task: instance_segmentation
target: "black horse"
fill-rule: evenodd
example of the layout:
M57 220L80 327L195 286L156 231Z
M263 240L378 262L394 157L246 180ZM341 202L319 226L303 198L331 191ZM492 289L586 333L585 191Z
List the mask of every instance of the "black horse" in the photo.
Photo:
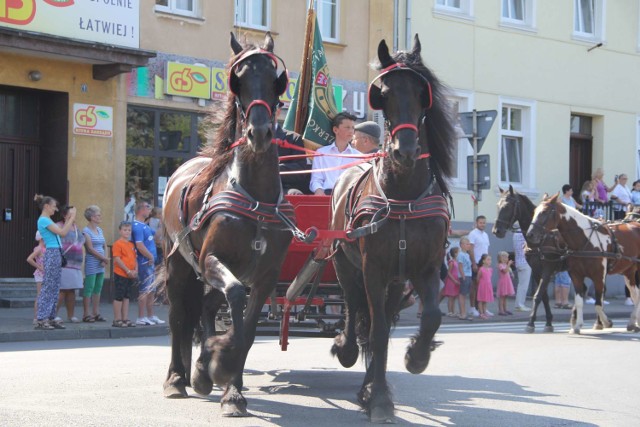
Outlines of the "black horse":
M553 318L548 295L548 285L552 276L557 273L567 269L566 253L567 255L566 245L557 231L546 233L541 243L535 244L525 237L527 244L525 255L527 262L531 267L533 279L537 286L534 298L534 304L525 330L531 333L535 331L536 314L540 303L544 305L546 317L544 332L554 332L552 322ZM533 218L535 206L527 196L517 193L510 184L508 191L500 190L501 196L498 202L498 214L492 232L497 238L503 238L508 230L514 231L514 224L518 222L520 229L525 233L529 228ZM518 284L525 286L529 284Z
M287 84L287 69L278 74L278 64L282 62L273 52L273 39L268 32L262 47L252 46L242 47L231 33L231 47L234 53L228 66L230 93L227 102L225 115L218 128L213 144L204 148L200 156L185 163L173 174L167 185L164 201L164 216L166 235L166 284L170 307L169 315L172 347L171 361L164 387L164 397L177 398L187 396L186 388L190 383L198 394L210 394L214 382L224 389L221 403L224 416L247 416L246 401L242 394L243 381L242 376L247 355L254 341L257 321L264 302L274 288L291 239L291 233L282 215L292 216L292 207L284 201L279 175L277 146L272 143L276 105ZM230 308L233 325L224 336L215 336L214 316L225 299ZM201 353L196 363L194 374L190 378L192 339L201 316L203 325ZM247 303L246 285L252 289Z
M405 365L409 372L419 374L427 368L434 343L433 338L441 323L441 313L438 306L439 272L445 252L449 222L448 206L444 196L449 193L444 180L452 175L453 151L456 138L443 86L421 60L419 39L416 34L412 51L397 53L392 57L384 40L378 46L379 68L383 71L369 87L369 102L372 108L383 110L390 137L385 144L385 157L376 161L369 167L357 167L346 170L333 190L331 230L345 230L348 237L335 244L334 263L339 282L343 289L346 306L345 329L335 340L332 350L343 366L350 367L357 361L360 343L366 358L370 361L358 399L372 422L392 422L394 415L394 407L386 380L387 351L391 325L401 303L405 281L410 280L424 305L419 332L412 340L406 352Z

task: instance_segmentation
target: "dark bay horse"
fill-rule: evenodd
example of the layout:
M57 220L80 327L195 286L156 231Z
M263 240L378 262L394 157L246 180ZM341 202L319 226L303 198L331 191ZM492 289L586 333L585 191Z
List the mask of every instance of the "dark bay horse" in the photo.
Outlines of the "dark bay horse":
M544 332L553 332L552 322L553 318L548 295L548 285L552 276L557 273L567 269L566 250L566 245L557 231L555 230L544 235L541 243L535 244L525 237L527 244L525 255L527 262L531 268L534 282L537 286L534 298L534 304L525 330L530 333L535 331L536 314L540 304L544 306L546 317ZM527 196L516 192L510 184L508 191L500 190L501 195L497 204L498 208L497 218L494 224L492 232L497 238L503 238L508 230L526 233L533 219L535 206ZM517 222L520 230L515 230L513 225Z
M283 62L273 53L273 39L268 32L262 46L241 46L231 33L231 47L233 52L228 69L230 94L227 100L225 115L215 135L213 143L203 149L201 156L186 162L172 176L167 185L164 200L164 218L166 233L166 287L170 303L171 361L164 387L165 398L187 397L186 387L190 384L198 394L210 394L214 382L224 389L221 401L223 416L247 416L246 401L242 394L243 381L242 376L247 355L254 341L257 321L265 300L274 288L291 238L290 229L283 225L281 214L292 214L292 207L284 201L279 176L277 147L272 142L276 105L287 84L287 70L278 73L278 64ZM225 300L230 308L233 325L224 336L215 336L214 315ZM194 331L202 316L201 352L191 378L191 353ZM252 287L248 303L245 286Z
M383 110L390 137L385 144L385 157L377 159L371 167L357 167L346 170L333 190L331 230L347 230L347 238L335 244L334 266L346 301L345 329L335 340L332 350L343 366L350 367L357 361L360 343L369 365L357 398L372 422L393 422L394 408L386 378L387 353L390 330L394 315L398 313L406 280L410 280L424 305L419 332L412 340L406 352L405 365L409 372L416 374L426 370L434 344L433 338L441 323L441 313L438 306L439 272L444 258L449 222L448 206L444 196L449 193L444 179L452 175L453 150L456 139L443 86L428 68L423 65L420 55L421 46L417 34L411 52L399 52L392 57L384 40L377 46L381 73L369 87L369 102L372 108ZM374 84L379 79L380 87Z
M586 289L583 283L586 276L594 282L596 301L596 312L601 323L606 327L611 327L612 323L607 317L602 307L605 288L605 278L607 274L622 274L634 302L634 306L627 328L630 331L640 332L638 322L640 295L635 279L640 253L640 222L625 222L603 223L587 216L572 208L561 203L557 194L556 195L549 198L545 198L537 208L527 234L527 239L534 243L540 243L545 233L557 228L569 250L570 261L568 270L576 291L575 303L571 319L572 333L579 333L583 322L583 301Z

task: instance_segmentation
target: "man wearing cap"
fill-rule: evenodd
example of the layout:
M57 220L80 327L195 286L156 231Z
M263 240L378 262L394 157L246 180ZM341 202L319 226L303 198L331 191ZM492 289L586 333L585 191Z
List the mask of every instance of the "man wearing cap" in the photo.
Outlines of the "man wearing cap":
M337 180L344 171L341 167L353 162L355 159L347 157L336 157L335 155L355 155L360 154L355 148L351 147L350 142L354 133L355 116L347 112L343 112L338 114L333 118L332 127L335 138L334 142L330 145L319 148L316 152L325 155L315 157L313 161L313 171L310 184L310 190L316 195L329 195L331 194Z
M283 190L286 194L299 195L309 188L310 178L310 173L301 174L281 175ZM286 141L291 144L302 148L304 147L303 140L300 135L294 132L287 131L281 127L276 120L275 127L275 138ZM299 159L284 160L279 162L279 168L280 172L287 171L299 171L311 169L308 163L306 159L303 157ZM295 149L278 146L278 157L306 154L304 152ZM283 103L278 101L276 113L276 117L280 116Z
M362 153L367 154L374 153L380 150L380 137L381 131L379 126L376 122L370 121L365 121L355 126L354 131L355 129L354 137L352 141L352 146Z

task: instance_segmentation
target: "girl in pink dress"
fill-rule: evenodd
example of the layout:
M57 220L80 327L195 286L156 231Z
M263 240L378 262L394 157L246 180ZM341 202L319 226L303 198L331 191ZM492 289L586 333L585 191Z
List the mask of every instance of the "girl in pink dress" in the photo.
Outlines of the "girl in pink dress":
M512 312L507 310L507 296L511 296L515 295L515 292L512 281L512 275L511 266L514 261L510 260L507 252L501 251L498 255L498 266L499 278L497 286L497 294L499 298L499 315L512 315Z
M460 279L461 275L460 271L461 267L458 262L457 258L459 251L458 247L451 248L447 257L448 261L448 272L444 282L445 284L442 295L448 297L448 317L455 317L455 313L454 304L460 292Z
M478 279L477 300L481 319L488 319L488 316L486 312L487 302L494 302L492 279L491 257L487 254L483 254L479 263L480 267L478 270Z

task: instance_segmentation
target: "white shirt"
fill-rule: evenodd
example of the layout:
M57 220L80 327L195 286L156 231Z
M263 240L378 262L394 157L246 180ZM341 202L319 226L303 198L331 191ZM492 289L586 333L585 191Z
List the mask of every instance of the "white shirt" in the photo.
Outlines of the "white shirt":
M632 203L631 198L631 194L629 190L624 186L619 183L614 187L610 195L618 197L613 201L619 204L626 205ZM623 206L616 207L618 210L623 209Z
M349 143L343 152L339 151L334 142L330 145L316 149L316 153L327 154L330 156L318 156L313 158L312 173L310 183L310 189L312 193L319 189L328 190L334 187L336 182L345 169L338 169L330 171L324 171L316 172L316 169L324 169L348 164L358 160L353 158L334 157L329 155L335 154L354 154L358 155L362 153L354 149Z
M488 254L490 242L488 234L484 231L474 228L468 235L469 240L471 244L473 244L475 263L477 264L483 254Z
M526 267L528 264L526 260L525 253L526 241L522 232L513 232L513 244L515 255L515 264L517 268L522 267Z

